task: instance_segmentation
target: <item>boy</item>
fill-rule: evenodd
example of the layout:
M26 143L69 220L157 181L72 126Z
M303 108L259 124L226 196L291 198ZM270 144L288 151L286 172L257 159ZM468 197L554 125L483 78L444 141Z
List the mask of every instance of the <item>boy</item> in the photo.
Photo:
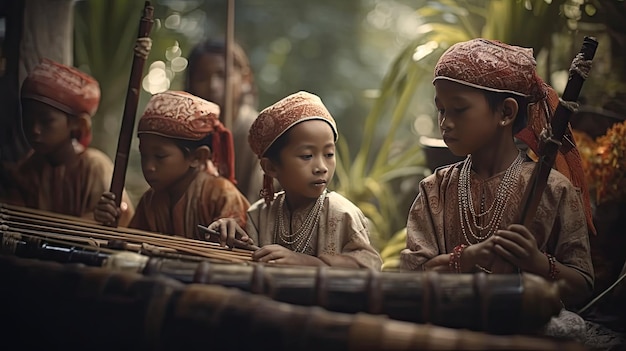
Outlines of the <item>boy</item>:
M97 81L92 77L76 69L44 58L26 78L21 89L22 120L23 130L32 150L12 176L16 191L7 201L14 204L64 214L93 219L93 213L101 194L109 188L114 166L108 156L98 150L88 147L91 140L91 118L96 112L100 98L100 90ZM127 225L134 212L132 205L124 191L120 223L121 227Z
M204 235L199 232L198 225L210 223L219 218L231 218L241 225L245 225L245 214L250 204L234 185L234 159L232 135L219 121L219 107L215 104L185 92L177 91L167 91L153 96L148 103L138 125L139 146L143 175L151 188L144 193L137 207L136 213L131 222L130 227L153 232L182 236L194 239L204 240ZM115 206L113 194L108 192L103 194L96 211L96 220L104 224L111 224L119 213ZM211 171L211 164L216 166L220 177Z
M339 194L326 189L335 172L335 145L338 135L335 122L318 96L302 91L286 97L273 105L263 110L250 128L249 141L251 148L259 158L264 172L263 198L254 203L248 211L248 222L244 230L231 220L221 219L211 224L210 228L221 233L221 244L229 244L235 237L249 243L258 242L261 248L252 254L253 259L260 262L291 265L351 267L380 270L382 261L376 250L370 245L367 219L355 205ZM284 190L275 194L272 186L275 178Z

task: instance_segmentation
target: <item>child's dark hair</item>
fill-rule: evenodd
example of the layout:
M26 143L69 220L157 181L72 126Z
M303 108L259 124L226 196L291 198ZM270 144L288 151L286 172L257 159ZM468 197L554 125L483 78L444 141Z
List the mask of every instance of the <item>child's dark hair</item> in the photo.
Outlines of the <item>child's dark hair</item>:
M191 140L177 139L173 139L176 145L180 148L186 158L188 156L194 151L201 146L206 146L213 151L211 148L213 134L212 133L199 140Z
M498 106L502 104L504 100L508 98L512 98L516 100L519 107L517 115L513 124L513 133L514 135L521 131L527 124L528 116L527 117L528 102L527 98L510 93L498 92L485 91L484 94L491 110L495 110Z
M194 65L198 60L198 58L205 54L224 54L227 46L223 40L207 40L194 46L188 58L189 64ZM233 52L233 63L238 69L245 70L250 70L250 65L249 60L242 47L238 43L234 43Z
M280 164L281 162L280 157L280 153L289 142L289 138L290 130L288 130L274 141L264 154L263 157L266 157L276 164Z
M195 45L190 52L188 59L188 66L186 70L186 90L189 90L189 85L192 78L193 70L200 58L206 54L216 54L223 55L226 51L226 43L222 40L206 40ZM251 68L250 61L245 51L239 43L235 42L232 47L233 59L233 65L242 72L249 75L250 83L250 90L247 94L249 103L256 107L258 97L258 92L255 84L254 83L254 76Z

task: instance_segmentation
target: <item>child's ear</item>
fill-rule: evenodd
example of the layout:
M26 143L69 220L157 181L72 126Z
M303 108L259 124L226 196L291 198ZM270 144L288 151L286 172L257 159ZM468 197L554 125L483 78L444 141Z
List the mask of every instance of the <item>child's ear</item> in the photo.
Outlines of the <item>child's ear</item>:
M192 159L191 167L195 168L206 164L206 162L210 159L211 155L211 151L209 147L205 145L204 145L197 148L193 151L191 155Z
M72 132L72 136L77 139L79 139L87 134L91 129L92 124L91 121L91 117L85 113L81 113L75 116L69 116L68 121L69 119L69 125Z
M519 108L517 101L513 98L506 98L502 104L502 114L500 122L501 126L505 126L513 123L517 116Z
M277 168L273 161L266 157L262 157L260 161L261 166L266 175L267 175L273 178L277 178L278 175Z

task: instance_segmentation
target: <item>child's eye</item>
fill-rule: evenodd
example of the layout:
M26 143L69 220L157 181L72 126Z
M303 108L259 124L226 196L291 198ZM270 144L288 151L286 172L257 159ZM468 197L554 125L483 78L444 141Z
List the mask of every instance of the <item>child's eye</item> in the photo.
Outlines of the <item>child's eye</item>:
M47 126L52 124L53 123L55 119L53 118L45 118L41 120L41 122L42 124Z
M299 157L304 160L308 160L312 158L312 155L308 154L306 155L300 155Z
M168 156L165 154L158 154L154 156L156 157L155 158L159 160L166 158Z
M327 153L326 156L328 158L333 158L335 154L333 153Z

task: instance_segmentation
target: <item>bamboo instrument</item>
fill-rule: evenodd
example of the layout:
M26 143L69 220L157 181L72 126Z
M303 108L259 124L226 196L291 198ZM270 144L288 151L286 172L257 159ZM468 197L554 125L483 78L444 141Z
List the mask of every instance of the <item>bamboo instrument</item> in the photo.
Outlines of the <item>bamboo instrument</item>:
M135 265L135 271L148 276L167 276L187 284L206 284L237 288L241 290L267 296L274 300L302 306L318 306L331 311L346 313L364 313L385 315L392 319L416 323L430 323L444 327L461 328L498 334L532 333L543 327L551 318L559 313L562 307L557 284L532 274L501 274L487 275L483 273L454 275L431 272L380 272L363 269L346 269L334 267L305 267L256 264L238 265L206 262L185 262L155 257Z
M86 265L131 271L148 276L167 276L187 284L197 283L219 285L267 296L277 301L306 306L318 306L334 312L383 314L393 319L417 323L426 323L455 328L462 328L499 334L531 333L544 325L561 310L557 284L529 274L491 275L478 274L448 275L431 272L381 272L365 270L267 265L251 262L251 250L222 248L219 244L125 228L109 228L85 219L38 210L0 204L0 252L14 256L66 263L80 263Z
M534 336L505 336L390 320L386 317L363 314L346 314L326 311L318 307L295 306L271 300L265 297L223 287L197 284L186 285L164 277L146 277L136 274L4 256L0 256L0 300L8 302L3 306L2 316L5 321L3 331L19 349L108 350L122 349L137 350L273 350L350 350L354 351L409 350L585 350L581 345L572 341Z
M203 259L214 259L224 262L241 263L251 261L251 251L237 248L230 249L222 247L217 243L155 233L129 228L110 228L85 219L39 210L4 204L0 204L0 234L3 238L2 246L4 250L16 254L25 254L34 255L42 249L41 244L47 243L46 249L39 253L55 251L60 256L63 246L67 250L73 247L72 252L85 251L97 251L105 254L109 254L122 250L137 252L145 255L175 258L190 261L197 261ZM108 249L117 251L106 251Z
M115 203L118 208L121 203L123 189L124 187L129 154L134 127L144 65L148 55L150 44L146 47L142 48L140 44L142 40L149 43L149 36L153 23L153 14L154 8L151 6L149 1L145 1L143 12L140 22L138 34L138 43L135 48L135 53L133 57L132 65L123 114L121 127L118 142L110 190L115 196ZM118 219L111 225L117 228Z
M540 200L545 189L548 178L554 163L563 138L569 124L569 119L574 112L572 108L566 106L570 103L575 103L578 99L582 86L586 78L583 73L584 70L582 66L586 64L590 66L595 54L598 43L594 37L584 37L583 44L581 50L574 60L570 68L568 81L554 115L548 123L551 130L551 135L546 134L549 131L544 131L544 137L540 141L538 157L540 158L536 164L521 202L522 206L520 217L520 223L528 227L535 216Z
M125 228L109 228L87 220L59 214L9 205L0 205L0 251L14 256L66 263L81 263L86 265L134 271L149 276L167 276L187 284L197 283L220 285L267 296L275 300L298 305L322 307L334 312L383 314L393 319L417 323L426 323L455 328L462 328L499 334L528 333L539 329L561 310L557 284L529 274L493 275L476 274L448 275L431 272L382 272L352 269L280 266L251 263L251 251L235 248L230 250L213 243Z

